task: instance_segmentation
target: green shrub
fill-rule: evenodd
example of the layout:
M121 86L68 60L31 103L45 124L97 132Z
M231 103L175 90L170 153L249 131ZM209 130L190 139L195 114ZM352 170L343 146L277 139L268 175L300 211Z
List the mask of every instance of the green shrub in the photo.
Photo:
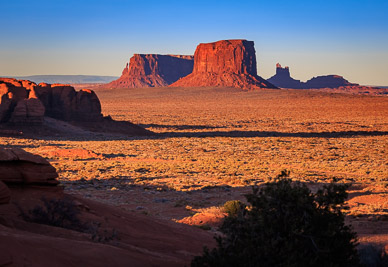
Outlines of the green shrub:
M369 244L365 245L360 245L358 248L358 252L360 257L360 261L362 265L362 266L366 266L381 267L388 266L388 256L383 247L376 245Z
M194 257L191 266L359 266L359 260L356 248L356 235L349 226L344 224L344 216L341 211L347 196L346 190L347 186L332 183L324 186L314 194L302 183L293 183L288 177L288 172L282 172L274 182L270 182L259 188L255 187L251 194L246 195L247 200L250 204L249 208L245 209L236 216L228 216L220 229L223 235L216 237L217 247L212 250L205 248L202 256Z
M237 216L245 207L245 206L241 201L237 200L226 201L223 207L225 212L230 216Z
M26 212L19 207L22 217L25 221L53 226L72 230L89 234L91 235L91 240L95 242L106 243L116 239L118 239L118 234L115 228L111 232L106 229L101 229L101 223L97 222L91 222L85 223L81 221L79 217L80 213L79 209L72 199L66 197L61 199L54 199L41 198L43 205L38 205Z

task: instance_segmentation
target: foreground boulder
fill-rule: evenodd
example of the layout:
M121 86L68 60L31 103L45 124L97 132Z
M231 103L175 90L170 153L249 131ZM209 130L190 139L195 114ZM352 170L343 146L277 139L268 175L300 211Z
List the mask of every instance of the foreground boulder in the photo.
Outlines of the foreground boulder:
M67 121L98 121L102 119L101 106L99 99L93 91L89 90L82 90L77 92L74 88L68 85L56 84L53 85L42 83L38 85L32 82L23 80L19 80L8 78L0 78L0 122L9 122L17 124L41 124L45 115L57 119Z
M33 184L40 185L56 185L59 183L56 179L58 176L56 170L47 160L40 156L29 153L19 148L0 148L0 181L1 181L7 184L22 184L29 185Z
M264 79L257 75L256 56L253 41L241 40L224 40L212 43L202 43L197 46L194 57L194 68L191 74L170 85L176 87L211 87L215 86L224 87L236 87L246 89L269 88L277 88Z
M107 88L127 88L150 87L157 87L166 86L191 73L193 69L193 56L175 55L142 54L135 54L130 59L130 61L124 69L120 78L102 87Z

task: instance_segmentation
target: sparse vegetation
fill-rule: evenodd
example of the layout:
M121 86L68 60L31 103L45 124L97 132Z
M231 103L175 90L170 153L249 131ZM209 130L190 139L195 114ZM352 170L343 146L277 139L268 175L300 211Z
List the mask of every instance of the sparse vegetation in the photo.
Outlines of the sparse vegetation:
M334 177L338 177L338 183L353 184L349 190L349 217L356 230L365 229L364 224L368 225L368 233L379 233L379 227L374 218L386 219L388 215L387 198L387 167L386 162L388 103L388 97L355 96L295 90L257 91L245 92L228 88L134 88L133 90L97 91L105 115L111 114L114 119L132 121L158 133L158 136L144 138L140 137L82 136L49 137L30 139L23 137L0 137L1 144L23 148L29 152L44 155L57 169L66 193L82 195L87 198L141 213L136 207L143 205L151 215L171 219L183 218L191 213L184 208L188 205L198 208L219 207L229 200L242 200L242 195L248 193L251 185L260 185L269 181L285 168L292 170L291 179L303 182L314 192L319 185L329 182ZM79 149L101 156L84 158L68 154L65 158L55 151ZM154 202L163 198L171 202Z
M383 247L379 245L372 244L368 244L366 245L360 245L358 249L358 252L360 257L360 261L363 267L364 266L369 267L369 266L374 267L381 267L388 266L388 256Z
M82 232L86 231L87 227L86 224L82 223L79 217L80 212L74 202L69 198L53 199L42 198L42 206L38 205L33 208L27 212L20 208L21 215L24 220L31 222L69 229Z
M245 209L245 206L241 201L237 200L232 200L226 202L223 207L225 212L231 217L235 217L236 216Z
M81 212L72 199L66 197L64 198L51 198L53 199L41 198L43 205L38 205L26 212L20 206L19 208L21 216L25 221L57 227L68 229L80 232L91 234L91 240L95 242L105 243L117 239L118 234L115 228L110 231L101 228L101 222L82 222L79 216Z
M267 183L261 187L255 187L252 193L246 196L250 209L245 209L236 216L227 216L221 228L223 235L216 237L217 247L212 250L205 248L204 254L193 259L192 266L359 266L359 260L356 248L356 235L349 226L344 224L344 216L341 210L347 195L346 190L347 186L333 183L324 186L314 194L303 184L298 182L294 183L287 178L287 172L282 172L274 182Z

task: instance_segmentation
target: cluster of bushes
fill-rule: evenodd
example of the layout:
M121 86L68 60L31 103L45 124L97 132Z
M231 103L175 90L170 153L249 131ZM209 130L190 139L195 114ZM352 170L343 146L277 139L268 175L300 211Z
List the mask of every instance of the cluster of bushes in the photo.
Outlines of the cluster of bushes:
M366 257L367 251L363 250L357 251L357 236L350 226L346 225L344 221L345 217L342 211L347 195L346 190L348 185L332 183L325 185L314 194L303 183L293 182L288 177L289 173L284 171L272 182L268 183L261 187L255 187L251 194L246 195L248 206L239 201L230 201L225 203L224 208L228 215L220 229L222 234L215 237L217 242L217 247L211 250L205 247L202 256L195 257L192 261L191 266L321 266L361 266L365 265L374 266L385 266L387 258L381 250L375 251L372 257Z

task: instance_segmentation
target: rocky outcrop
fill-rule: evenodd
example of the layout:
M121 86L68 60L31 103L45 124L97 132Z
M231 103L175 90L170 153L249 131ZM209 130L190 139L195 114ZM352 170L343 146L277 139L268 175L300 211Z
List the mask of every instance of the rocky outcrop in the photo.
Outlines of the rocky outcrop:
M42 185L56 185L59 183L56 179L58 175L55 168L45 159L41 156L32 154L18 148L0 148L0 181L11 184L22 184L29 185L33 184Z
M166 86L191 73L193 68L193 56L173 55L143 54L134 54L124 69L120 78L102 87L107 88L127 88L150 87Z
M90 90L82 90L77 92L74 88L68 85L56 84L53 85L42 83L38 85L29 81L4 78L0 78L0 122L9 122L18 124L41 124L44 116L48 116L57 119L68 121L98 121L102 119L101 108L100 101L94 92Z
M306 82L304 85L304 89L308 89L315 88L313 89L328 88L335 88L349 86L358 86L358 84L352 83L345 79L341 76L337 75L328 75L324 76L320 76L314 77Z
M283 68L278 62L276 68L276 74L267 80L277 86L282 88L305 89L314 89L329 88L350 87L359 86L358 84L350 83L349 81L338 75L334 75L318 76L311 79L306 82L302 82L298 80L293 79L290 75L289 69L287 66Z
M276 87L257 75L256 58L254 46L254 42L245 40L224 40L212 43L202 43L197 46L194 57L194 65L193 72L189 75L170 85L176 87L194 87L198 86L203 87L207 86L236 87L246 89L269 88L276 88Z
M85 89L84 90L76 91L72 86L59 84L55 84L51 85L47 84L39 84L39 86L36 90L38 96L43 102L46 109L46 116L66 121L97 121L102 118L101 111L101 105L97 96L93 91Z
M276 68L276 74L270 78L269 77L268 81L277 86L283 88L292 88L296 89L303 88L304 84L299 80L297 80L293 79L290 75L289 67L287 66L283 68L279 63L277 63Z

